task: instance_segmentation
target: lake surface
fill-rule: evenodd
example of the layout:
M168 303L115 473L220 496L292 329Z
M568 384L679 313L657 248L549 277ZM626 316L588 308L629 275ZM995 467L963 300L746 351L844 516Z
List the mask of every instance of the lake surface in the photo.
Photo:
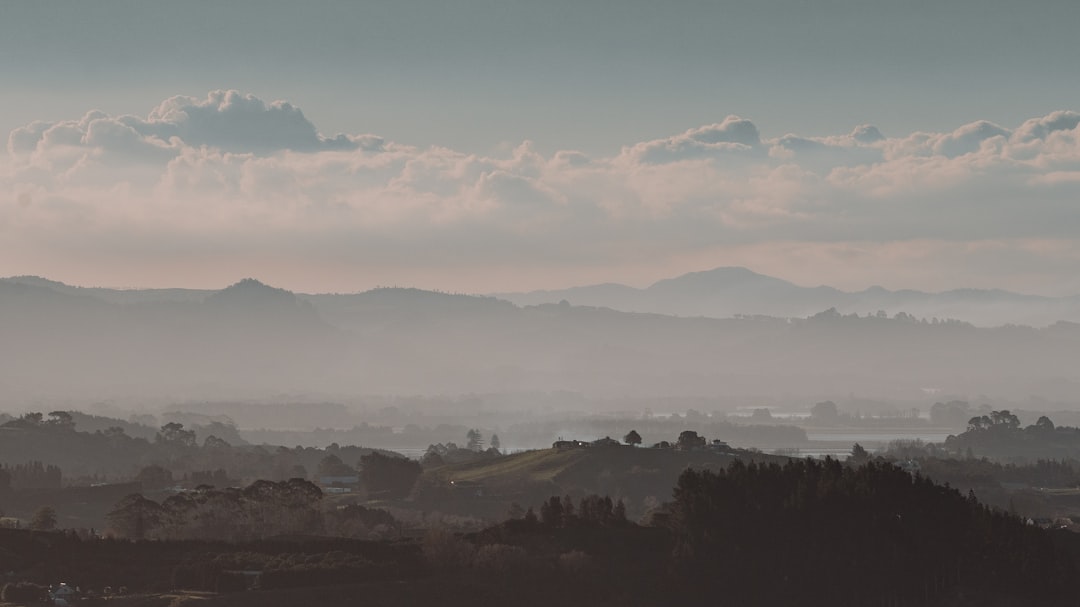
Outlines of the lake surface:
M921 440L928 443L942 443L951 434L956 434L952 431L936 429L891 429L873 430L859 429L851 431L830 430L821 432L808 430L806 435L810 441L831 442L839 442L844 441L864 443L880 443L885 444L894 440Z

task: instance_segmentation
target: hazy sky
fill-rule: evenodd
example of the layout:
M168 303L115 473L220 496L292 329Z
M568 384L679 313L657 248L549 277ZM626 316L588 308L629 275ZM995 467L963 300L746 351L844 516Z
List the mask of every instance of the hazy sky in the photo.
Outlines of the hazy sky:
M0 275L35 274L84 285L221 287L247 275L293 290L348 291L393 284L471 292L556 287L610 280L642 285L659 278L722 265L739 265L808 285L942 289L960 286L997 287L1044 294L1080 293L1080 93L1075 62L1080 53L1080 2L1064 1L941 0L905 2L866 0L726 2L404 0L396 2L130 2L3 2L0 6L0 130L12 133L0 162Z

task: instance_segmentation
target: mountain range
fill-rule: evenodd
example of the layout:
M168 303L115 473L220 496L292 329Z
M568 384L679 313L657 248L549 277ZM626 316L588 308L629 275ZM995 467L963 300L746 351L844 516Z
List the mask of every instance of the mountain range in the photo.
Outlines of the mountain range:
M344 395L447 395L568 391L593 397L707 398L724 407L764 402L810 403L837 395L920 401L947 395L993 395L1011 399L1033 398L1072 403L1080 392L1080 325L1062 321L1039 328L1019 326L979 327L960 321L921 320L910 313L859 315L821 308L832 300L802 299L819 313L793 318L756 314L726 319L623 311L573 301L519 305L501 298L390 288L351 294L296 294L249 278L221 290L118 290L74 287L38 278L0 278L0 409L17 410L55 401L77 405L105 400L167 403L230 399L260 399L289 397L338 398ZM710 309L733 312L758 299L793 300L802 288L742 270L723 270L664 281L642 291L657 300L663 292L714 302ZM993 302L1023 301L1023 296L961 291L936 297ZM840 291L809 289L823 297ZM775 314L783 300L764 309Z
M902 312L921 318L954 318L982 326L998 326L1008 324L1045 326L1061 320L1080 321L1080 297L1049 297L1019 294L997 289L957 289L934 293L912 290L888 290L877 285L854 293L827 286L805 287L739 267L720 267L711 270L689 273L673 278L661 280L645 288L637 288L613 283L520 293L496 293L492 295L519 305L533 305L566 301L571 304L604 307L622 311L655 313L679 316L725 318L740 315L764 315L788 318L803 318L833 307L843 314L872 314L882 311L891 316Z

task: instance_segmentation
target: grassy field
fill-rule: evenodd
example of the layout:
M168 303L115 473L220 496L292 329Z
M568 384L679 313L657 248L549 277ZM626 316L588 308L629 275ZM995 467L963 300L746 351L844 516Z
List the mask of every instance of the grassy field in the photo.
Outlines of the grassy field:
M680 474L688 468L715 469L727 467L735 458L784 461L788 458L758 454L724 454L704 451L692 452L622 446L527 451L497 458L467 463L450 464L426 471L420 482L431 487L449 487L452 481L467 481L477 483L482 487L482 496L471 496L449 501L444 498L439 501L440 508L485 517L504 513L511 501L525 507L536 506L552 495L570 495L578 497L593 494L606 495L623 500L632 519L643 515L655 502L668 500Z
M495 485L534 481L552 481L591 455L584 449L570 449L566 450L547 449L517 453L493 460L448 466L438 471L447 480L463 480L481 482Z

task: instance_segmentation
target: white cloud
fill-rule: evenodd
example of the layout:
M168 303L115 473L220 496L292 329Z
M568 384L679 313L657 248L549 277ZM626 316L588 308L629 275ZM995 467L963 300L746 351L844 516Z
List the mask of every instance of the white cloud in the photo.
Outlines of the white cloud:
M838 248L857 241L859 251L911 242L1079 242L1080 113L1056 112L1011 129L980 120L946 133L919 133L887 138L870 124L836 136L763 138L755 124L737 116L666 138L629 145L606 159L567 150L544 156L526 142L504 155L482 156L439 147L421 148L397 144L373 135L322 136L295 105L219 90L202 99L174 96L142 118L90 112L81 118L53 123L36 122L11 132L0 176L0 260L0 274L34 272L17 261L44 258L115 263L136 250L148 263L200 258L199 251L227 251L238 259L290 257L294 267L385 262L388 268L458 267L479 275L484 264L515 263L530 267L597 268L696 258L710 251L754 250L775 241ZM903 264L912 260L878 252L867 256ZM969 251L973 258L991 259L985 247ZM962 248L940 247L954 255Z
M623 154L638 161L654 164L701 158L723 157L734 154L746 154L754 152L761 144L760 136L756 126L752 122L730 114L722 123L708 125L688 130L682 134L664 139L636 144L624 150Z

